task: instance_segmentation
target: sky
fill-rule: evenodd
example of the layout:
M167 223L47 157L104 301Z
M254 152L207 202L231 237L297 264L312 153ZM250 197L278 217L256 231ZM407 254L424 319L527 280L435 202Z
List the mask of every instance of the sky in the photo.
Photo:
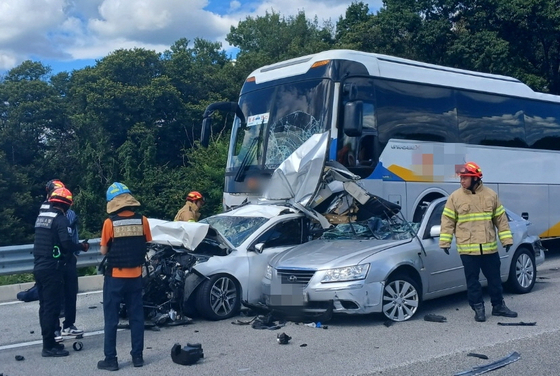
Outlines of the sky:
M267 13L275 12L285 16L293 16L302 10L311 21L316 15L320 24L330 19L334 25L339 17L344 15L352 0L122 0L0 0L0 75L27 60L38 61L51 67L53 72L68 71L94 65L96 61L119 49L143 48L161 53L182 37L193 41L195 37L221 42L225 51L234 57L235 51L224 38L232 27L249 17L263 16ZM382 6L382 0L360 0L374 13Z

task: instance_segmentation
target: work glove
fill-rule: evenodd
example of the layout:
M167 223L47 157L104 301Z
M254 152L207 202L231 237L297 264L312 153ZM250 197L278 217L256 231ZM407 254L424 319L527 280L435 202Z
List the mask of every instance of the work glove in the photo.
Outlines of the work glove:
M90 246L88 242L88 239L85 240L81 243L83 252L87 252L88 251Z
M444 251L448 256L449 254L449 247L446 247L441 249Z
M506 253L509 252L509 251L511 247L511 245L506 245L505 247Z

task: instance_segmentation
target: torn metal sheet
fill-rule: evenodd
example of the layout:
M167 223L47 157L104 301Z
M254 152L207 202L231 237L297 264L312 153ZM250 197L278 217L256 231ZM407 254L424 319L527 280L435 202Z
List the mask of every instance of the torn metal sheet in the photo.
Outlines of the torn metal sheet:
M478 366L473 367L471 370L463 371L455 374L454 376L474 376L482 374L503 367L520 359L521 357L518 352L513 352L505 357L494 362L490 363L486 365Z
M330 133L324 132L312 136L298 148L285 160L280 165L274 172L271 178L263 197L268 200L291 200L306 205L316 191L323 173L327 152Z

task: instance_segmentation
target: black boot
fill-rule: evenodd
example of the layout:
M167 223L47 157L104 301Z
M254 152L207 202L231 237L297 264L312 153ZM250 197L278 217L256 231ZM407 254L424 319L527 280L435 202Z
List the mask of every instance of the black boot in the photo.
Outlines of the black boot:
M110 358L105 358L105 359L98 362L97 367L98 369L112 371L116 371L119 369L118 362L117 358L113 358L109 359Z
M474 304L473 307L472 307L475 312L475 321L480 322L485 322L486 320L484 303L476 303L478 304Z
M492 315L495 316L499 316L510 317L514 318L518 316L517 312L512 311L508 308L503 300L502 300L501 304L494 305L492 311Z

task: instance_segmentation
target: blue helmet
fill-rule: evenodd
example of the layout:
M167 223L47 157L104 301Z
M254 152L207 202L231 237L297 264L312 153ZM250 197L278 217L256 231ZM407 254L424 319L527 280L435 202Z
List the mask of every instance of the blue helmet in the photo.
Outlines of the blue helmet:
M126 193L131 194L130 190L128 188L125 184L118 182L114 182L108 189L106 195L107 202L111 201L111 200L120 195Z

